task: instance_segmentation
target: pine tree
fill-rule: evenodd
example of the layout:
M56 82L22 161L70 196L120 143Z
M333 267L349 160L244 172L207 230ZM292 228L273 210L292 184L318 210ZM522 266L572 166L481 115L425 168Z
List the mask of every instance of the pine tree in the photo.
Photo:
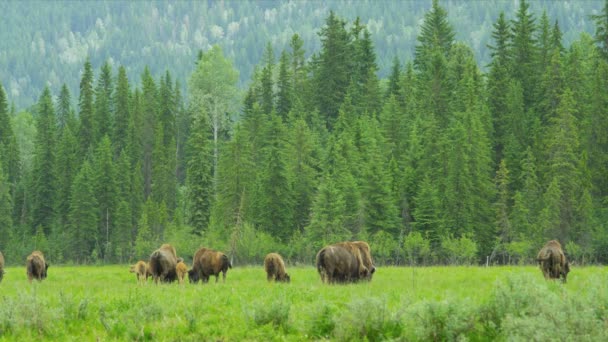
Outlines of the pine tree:
M322 118L324 119L327 127L331 129L338 116L338 111L345 96L350 80L352 48L350 42L351 38L349 33L345 30L346 22L335 15L331 10L329 15L325 22L325 26L321 30L319 34L321 38L322 49L320 53L315 75L315 91L316 105Z
M534 14L529 13L529 2L522 0L516 15L516 20L512 20L512 29L513 33L512 37L513 55L513 77L520 82L523 90L524 100L524 110L527 111L533 107L535 99L535 91L538 73L536 66L537 54L538 54L535 37L536 29Z
M154 146L156 127L158 119L158 97L156 84L150 73L149 68L146 67L142 76L142 95L141 99L143 118L143 122L141 139L142 143L143 162L144 198L147 199L150 195L152 191L152 181L153 157L152 155Z
M81 148L81 156L86 155L90 147L93 143L96 131L93 108L94 91L93 88L93 71L89 56L87 57L84 65L84 69L80 83L79 104L79 117L80 121L79 134L79 144Z
M495 177L495 184L497 191L497 198L493 205L495 214L495 225L497 234L502 244L506 244L512 241L515 237L512 230L509 217L511 205L511 197L509 189L509 172L505 160L503 159L500 164Z
M263 132L262 158L257 173L256 186L253 200L255 216L254 221L259 228L273 235L281 241L286 241L293 233L293 201L291 185L288 178L285 151L287 143L287 138L285 128L281 118L271 113Z
M114 88L112 81L112 72L110 64L107 61L102 65L95 90L94 113L94 144L96 145L104 136L112 133L113 121L113 112L111 100L113 96Z
M176 124L175 119L176 109L176 101L173 86L173 82L169 71L167 70L164 77L161 77L159 84L159 122L162 124L164 133L162 139L163 146L170 147L171 143L175 141L176 131Z
M311 244L317 249L322 247L327 244L337 241L351 240L352 236L351 232L345 226L345 219L344 215L346 207L345 201L331 176L326 173L322 178L316 195L313 204L310 224L306 228L306 235Z
M280 58L279 67L279 72L277 84L278 91L277 94L277 102L276 111L279 116L285 121L290 110L291 110L292 96L292 85L291 81L289 77L289 57L286 51L283 51Z
M64 129L58 143L57 153L56 174L58 178L57 207L58 223L61 227L67 225L71 200L71 186L80 167L79 161L81 160L79 147L77 138L68 124Z
M294 227L301 231L310 223L310 214L315 191L317 183L319 161L317 160L320 147L318 146L317 138L309 128L303 118L294 119L294 121L289 129L289 136L287 150L287 165L289 181L292 186L294 196L293 215Z
M94 189L94 176L89 161L85 160L74 180L71 192L71 199L69 219L69 224L71 243L71 259L78 263L87 263L100 237L98 235L99 210L97 204L97 199Z
M115 108L113 133L111 137L114 145L114 152L116 156L128 146L129 142L129 138L130 134L129 130L130 110L129 100L130 92L130 88L127 75L126 74L126 70L124 66L120 66L118 70L116 89L114 96L114 102L113 107Z
M7 180L10 185L9 189L11 196L13 196L19 176L20 169L19 148L17 144L16 136L12 127L9 115L7 100L7 98L1 83L0 85L0 162L3 166Z
M431 10L425 13L424 20L417 38L418 44L415 49L414 65L418 71L422 72L426 71L429 67L428 61L438 58L435 54L439 54L444 58L448 58L454 40L455 34L452 27L447 20L447 11L439 5L438 0L433 0Z
M487 46L491 51L492 60L490 64L490 69L488 79L488 106L493 119L493 123L495 147L495 160L498 161L503 158L504 149L507 142L507 122L508 118L507 105L507 93L504 89L508 89L510 80L510 71L511 55L509 43L511 38L509 22L505 18L504 12L501 12L497 21L493 26L492 37L494 41L494 46Z
M291 81L291 86L293 93L294 98L300 98L305 96L304 88L304 84L306 80L305 52L303 48L303 43L302 39L297 35L299 34L294 34L290 41L290 45L291 53L290 51L291 61L290 71Z
M41 226L46 236L50 233L55 217L55 203L57 191L57 178L55 174L56 152L55 144L56 120L50 89L46 86L37 105L37 121L36 125L37 129L33 166L32 202L33 206L32 211L33 227Z
M604 6L600 14L596 15L592 15L591 18L595 21L596 27L595 36L595 40L598 45L598 50L600 51L600 55L604 58L604 60L608 61L608 0L605 0Z
M403 101L402 95L401 90L402 92L401 85L401 67L399 59L396 55L393 59L393 63L391 68L391 72L389 76L388 85L385 95L385 100L390 98L390 96L394 96L394 97Z
M189 212L190 214L189 223L193 228L193 232L200 235L207 230L209 224L210 208L213 199L212 184L212 169L213 161L211 153L211 144L206 133L208 132L208 126L206 114L198 114L193 118L192 131L188 143L189 158L186 180L188 188L189 203L190 207Z
M98 217L98 233L99 238L98 242L99 248L98 252L100 257L106 262L110 256L106 254L111 251L110 244L110 237L113 233L115 227L114 220L118 198L118 192L116 180L116 169L113 160L113 154L109 138L107 135L102 138L95 152L94 160L92 166L94 170L93 174L94 184L94 190L97 199Z
M75 122L74 113L71 106L71 96L68 88L65 82L62 86L58 99L57 104L57 118L59 131L62 132L69 125L73 130L75 127Z
M447 232L442 218L440 206L439 190L436 183L431 180L430 175L426 175L421 181L420 188L415 197L416 208L413 212L414 219L413 226L413 230L420 233L428 239L435 245L439 246L440 237L446 236Z
M273 75L274 63L274 54L272 46L269 41L266 47L263 58L264 65L262 70L260 79L261 85L260 102L262 109L265 114L269 114L273 111L274 107L274 80Z

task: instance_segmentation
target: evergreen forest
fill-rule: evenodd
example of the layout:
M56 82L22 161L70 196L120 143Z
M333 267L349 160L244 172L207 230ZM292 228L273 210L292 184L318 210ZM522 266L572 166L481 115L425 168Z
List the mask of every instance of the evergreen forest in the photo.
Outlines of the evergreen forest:
M145 258L162 243L170 242L187 261L198 247L206 246L225 251L236 265L261 263L267 252L280 252L289 263L311 264L318 250L326 244L347 240L367 240L378 264L509 264L534 262L538 251L545 241L558 238L575 264L608 262L608 0L603 0L595 11L583 14L591 32L569 30L566 40L561 18L539 8L539 3L522 0L512 10L502 11L483 33L489 38L482 51L458 35L449 9L459 2L428 0L415 35L404 34L393 39L411 39L412 53L379 48L376 37L384 32L365 20L328 9L313 30L295 25L286 40L255 43L256 64L242 70L235 54L221 44L210 44L181 66L172 65L178 59L160 58L166 71L156 74L149 66L117 65L107 56L87 54L76 75L39 70L36 77L48 77L33 105L16 108L12 84L0 86L0 249L9 264L20 264L33 249L41 249L52 264L126 263ZM380 71L388 55L389 65Z

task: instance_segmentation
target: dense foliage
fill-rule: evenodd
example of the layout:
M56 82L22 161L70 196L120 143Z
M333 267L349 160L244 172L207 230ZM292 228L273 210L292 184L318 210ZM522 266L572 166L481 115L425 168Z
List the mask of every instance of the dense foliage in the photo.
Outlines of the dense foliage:
M202 52L191 63L187 82L178 82L168 70L157 79L146 66L137 85L129 78L126 68L103 63L96 74L91 59L85 59L76 96L63 86L55 99L47 86L31 110L17 113L9 108L9 97L0 89L0 248L9 260L20 260L34 248L42 249L52 262L122 262L145 257L162 242L171 242L181 250L194 251L201 244L224 250L238 263L259 263L267 252L278 251L290 261L310 263L321 246L341 240L368 240L379 263L506 263L531 261L546 239L560 239L570 257L579 262L605 262L608 257L608 183L604 174L608 166L608 63L605 52L608 1L592 21L596 28L594 36L584 33L567 45L559 23L547 13L535 14L525 0L511 13L501 13L491 29L490 62L482 71L470 46L458 40L446 9L436 0L421 22L412 61L394 57L389 76L380 80L377 52L370 25L358 19L347 20L330 10L319 32L320 50L307 58L303 37L295 33L280 54L274 51L279 44L268 43L243 97L239 97L237 68L219 45Z
M297 32L304 42L307 57L321 48L317 33L329 11L333 10L350 21L359 16L368 29L378 52L379 73L383 77L387 77L395 53L408 58L413 54L421 20L432 2L428 0L405 1L341 0L307 1L253 0L223 1L100 1L88 2L31 0L26 2L0 1L0 13L4 14L0 26L0 81L11 99L19 108L34 104L47 84L56 95L65 82L71 92L75 94L84 61L89 55L93 65L99 66L108 61L113 67L124 66L130 79L137 79L145 66L149 66L152 75L160 76L168 66L177 78L186 79L191 72L191 64L200 49L206 50L219 44L241 73L239 84L246 85L264 52L263 45L269 40L279 51L288 47L293 34ZM450 0L443 2L458 39L472 48L480 65L485 66L491 57L487 45L491 39L492 26L501 11L513 13L518 2L506 0L484 1ZM539 13L545 8L552 19L558 21L563 32L563 38L568 44L579 38L580 32L594 33L593 22L587 19L591 13L599 16L602 0L568 1L536 0L530 3L532 10Z

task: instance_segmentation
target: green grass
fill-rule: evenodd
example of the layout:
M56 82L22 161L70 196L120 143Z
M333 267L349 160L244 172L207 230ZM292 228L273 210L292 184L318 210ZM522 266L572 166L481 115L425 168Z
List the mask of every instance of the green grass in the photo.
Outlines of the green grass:
M561 339L592 340L605 339L608 328L608 277L603 267L574 268L566 285L545 281L537 267L471 267L379 268L372 282L347 285L323 285L313 267L288 268L293 281L289 284L267 283L263 267L237 267L228 271L226 284L214 284L214 276L206 285L176 284L155 285L151 282L141 287L126 266L70 267L51 266L47 280L29 284L23 267L9 267L0 287L0 340L110 341L115 340L186 341L227 341L380 340L544 340Z

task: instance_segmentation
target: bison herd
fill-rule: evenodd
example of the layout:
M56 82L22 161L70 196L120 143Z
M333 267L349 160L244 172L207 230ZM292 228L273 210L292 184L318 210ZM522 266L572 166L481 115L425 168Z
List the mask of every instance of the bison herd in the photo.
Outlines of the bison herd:
M207 248L201 248L196 251L193 257L192 268L188 269L182 258L177 257L176 249L169 244L163 244L151 254L148 262L140 261L130 267L130 272L136 274L138 283L143 284L152 276L154 283L169 283L177 280L180 284L184 283L186 273L190 283L207 283L212 274L218 283L220 272L225 283L227 270L233 266L230 261L224 253ZM363 241L354 241L337 243L323 247L317 254L315 261L316 268L323 283L333 284L354 283L361 280L370 281L376 269L373 263L369 244ZM545 279L561 279L565 284L570 267L560 243L556 240L551 240L542 247L537 256L537 261ZM264 260L264 268L268 281L283 282L290 282L290 276L286 271L284 259L277 253L269 253ZM45 260L43 253L39 251L33 251L26 259L26 272L30 284L34 279L41 281L46 278L49 265ZM4 256L0 251L0 283L4 275Z

